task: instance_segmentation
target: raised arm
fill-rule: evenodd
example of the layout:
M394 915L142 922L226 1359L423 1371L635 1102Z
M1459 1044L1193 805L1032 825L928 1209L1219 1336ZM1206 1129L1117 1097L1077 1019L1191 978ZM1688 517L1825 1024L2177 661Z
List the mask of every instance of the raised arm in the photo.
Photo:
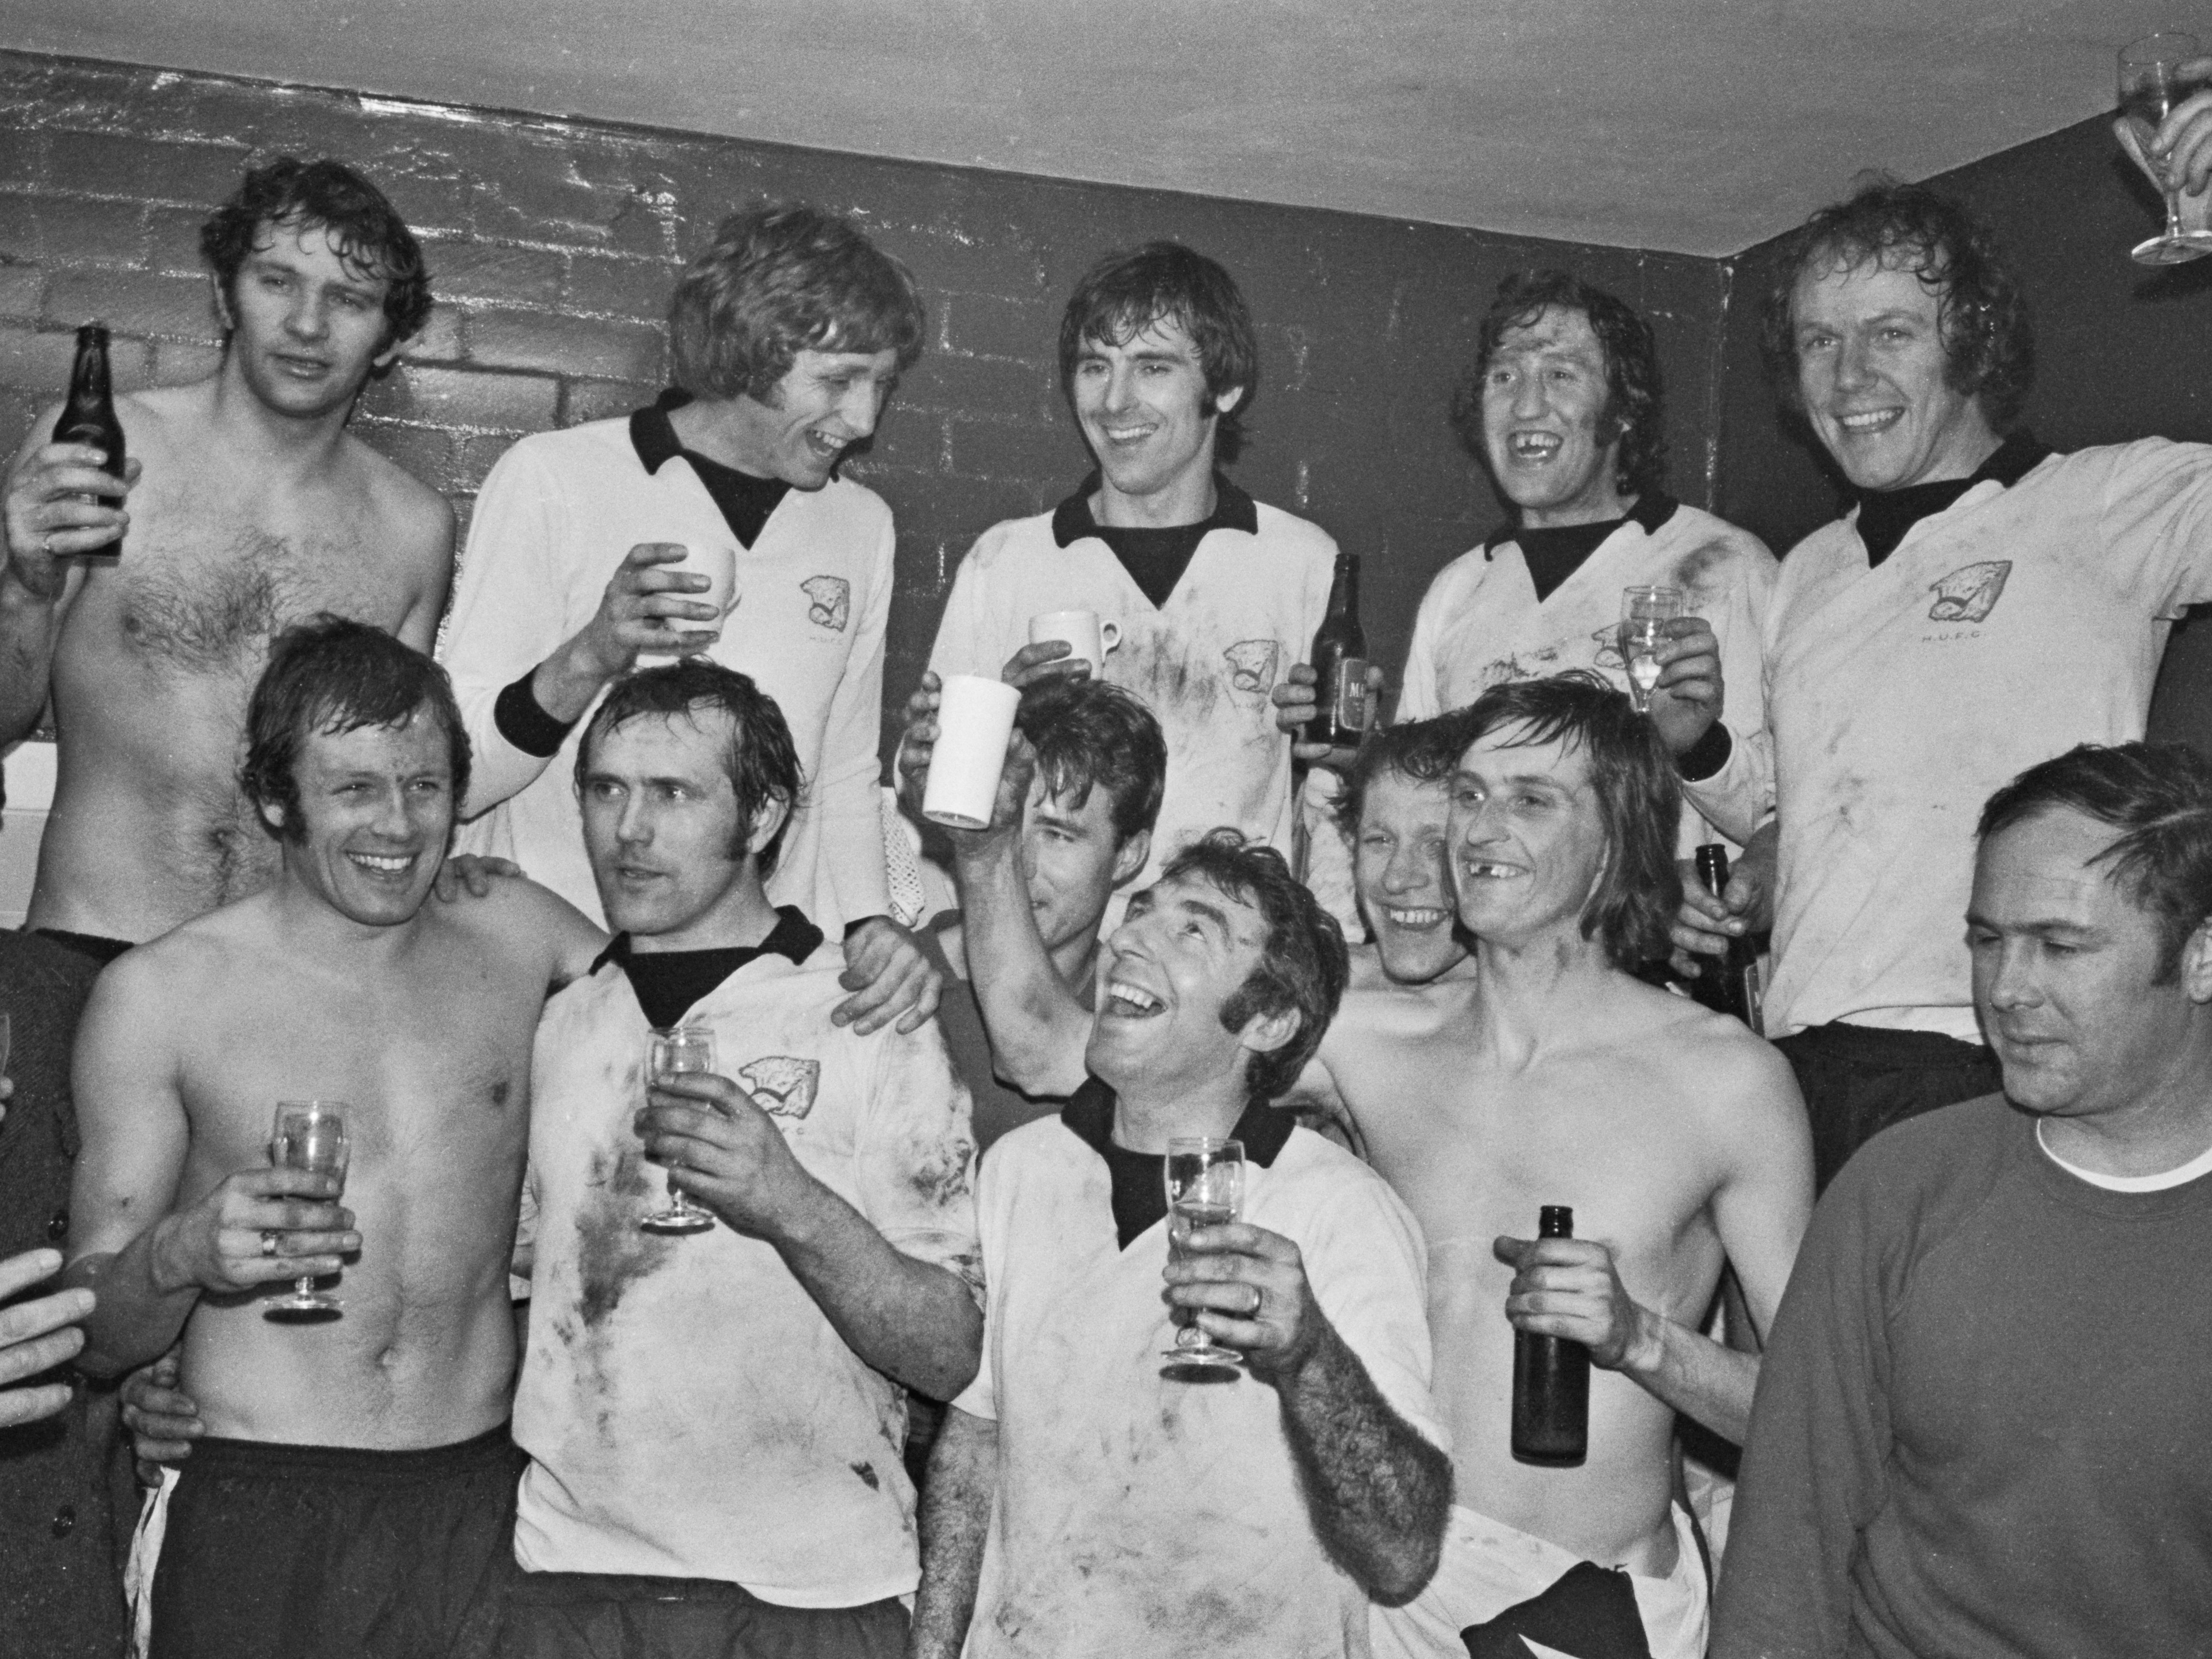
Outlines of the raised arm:
M94 1290L96 1299L79 1366L96 1375L117 1375L168 1349L204 1292L242 1292L275 1281L339 1272L343 1255L361 1248L350 1212L335 1204L338 1177L264 1166L229 1174L180 1199L191 1141L173 1018L192 965L156 948L132 953L102 973L79 1025L72 1087L82 1140L72 1189L65 1283Z
M13 743L34 728L47 702L52 653L67 605L83 578L68 562L70 556L106 545L130 521L127 512L95 495L115 491L114 480L101 468L102 453L90 445L47 442L58 410L50 408L41 410L9 469L4 497L5 563L0 566L0 744ZM139 477L139 463L129 461L125 490Z

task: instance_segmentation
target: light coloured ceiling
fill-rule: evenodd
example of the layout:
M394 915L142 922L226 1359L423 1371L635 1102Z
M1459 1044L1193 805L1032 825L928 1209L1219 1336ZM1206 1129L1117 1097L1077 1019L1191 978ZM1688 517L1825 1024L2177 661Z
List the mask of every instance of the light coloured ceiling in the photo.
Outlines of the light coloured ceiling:
M2065 126L2112 106L2113 51L2133 35L2190 22L2183 0L12 0L0 17L0 45L446 101L615 119L813 147L1381 215L1575 240L1722 256L1776 234L1870 165L1921 178Z

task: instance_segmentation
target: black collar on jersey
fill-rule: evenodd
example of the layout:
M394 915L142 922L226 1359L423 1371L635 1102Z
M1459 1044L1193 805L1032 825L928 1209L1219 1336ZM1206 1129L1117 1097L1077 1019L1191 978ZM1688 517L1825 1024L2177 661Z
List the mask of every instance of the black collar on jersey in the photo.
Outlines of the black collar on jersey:
M1093 1075L1066 1102L1060 1121L1108 1163L1111 1183L1111 1205L1119 1247L1123 1249L1168 1213L1164 1187L1164 1156L1133 1152L1114 1143L1111 1135L1117 1098L1114 1090ZM1247 1161L1269 1168L1297 1126L1293 1113L1257 1101L1247 1106L1231 1133L1243 1144Z
M824 935L796 906L778 907L776 924L758 945L663 952L635 952L629 933L618 933L591 964L592 974L611 962L623 969L651 1027L659 1030L676 1026L688 1012L738 970L763 955L782 955L795 965L802 965L823 943Z
M1680 503L1664 490L1652 490L1640 494L1626 515L1601 522L1607 535L1628 522L1635 522L1648 534L1654 534L1673 518ZM1493 532L1482 544L1486 558L1507 543L1523 542L1526 534L1545 534L1541 531L1525 532L1516 523L1509 522ZM1561 527L1566 529L1598 528L1591 526Z
M1674 515L1679 503L1665 493L1655 491L1640 495L1628 514L1612 520L1554 527L1507 527L1493 533L1484 544L1486 560L1495 557L1495 550L1509 542L1517 544L1540 604L1559 588L1616 530L1632 520L1648 535L1655 533Z
M670 413L695 400L692 393L672 388L665 391L653 404L632 411L629 432L635 452L648 474L655 474L668 460L680 456L690 463L740 544L750 550L774 511L793 486L782 479L757 477L684 447L669 418Z
M1103 541L1155 608L1164 606L1206 534L1216 529L1230 529L1255 535L1257 532L1256 509L1252 498L1217 471L1212 476L1217 501L1208 518L1193 525L1162 527L1105 527L1096 523L1089 505L1089 496L1100 484L1096 471L1054 511L1052 524L1055 543L1062 548L1082 538L1095 537Z
M1867 552L1869 568L1877 567L1893 553L1912 526L1923 519L1945 510L1979 483L1994 482L2008 489L2052 453L2024 429L2008 435L1974 473L1967 477L1908 486L1893 490L1861 492L1856 527Z

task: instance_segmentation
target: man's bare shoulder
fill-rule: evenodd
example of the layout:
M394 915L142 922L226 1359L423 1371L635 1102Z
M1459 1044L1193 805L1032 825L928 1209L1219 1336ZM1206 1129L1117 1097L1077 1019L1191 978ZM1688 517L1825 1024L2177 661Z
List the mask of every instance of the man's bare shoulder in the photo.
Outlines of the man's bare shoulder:
M122 954L100 972L95 994L111 1005L119 999L137 1009L167 1004L204 1006L211 997L219 999L243 962L265 956L275 939L274 920L264 894L257 894L211 910Z
M354 470L387 535L393 552L410 562L443 565L450 561L457 520L447 498L349 431L344 439L346 464Z
M465 894L448 902L434 897L426 902L425 913L444 936L486 945L524 970L542 975L546 982L563 985L582 975L608 940L605 933L564 898L526 877L508 877L493 880L483 897Z
M1717 1132L1728 1135L1772 1130L1779 1122L1803 1120L1804 1105L1792 1070L1778 1051L1738 1020L1711 1011L1688 999L1648 987L1636 987L1652 1001L1655 1023L1637 1042L1638 1056L1670 1085L1667 1092L1693 1107Z

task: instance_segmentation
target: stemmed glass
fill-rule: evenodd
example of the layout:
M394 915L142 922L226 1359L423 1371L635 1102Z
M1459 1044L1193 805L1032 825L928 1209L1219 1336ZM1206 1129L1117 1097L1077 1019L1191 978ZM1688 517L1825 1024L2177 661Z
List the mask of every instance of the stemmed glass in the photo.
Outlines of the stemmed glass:
M2143 37L2124 48L2118 55L2118 87L2122 120L2132 142L2127 144L2135 161L2162 193L2167 211L2163 233L2133 247L2130 257L2140 264L2160 265L2184 263L2212 253L2212 229L2184 229L2180 218L2179 193L2166 172L2152 157L2149 147L2158 128L2173 107L2212 82L2212 62L2203 58L2197 38L2184 33L2163 33Z
M677 1076L713 1073L718 1069L714 1031L706 1026L680 1026L652 1032L648 1044L648 1073L651 1082L659 1083ZM667 1204L641 1218L640 1228L647 1232L682 1235L706 1231L716 1224L713 1213L692 1203L672 1182Z
M1212 1137L1171 1139L1164 1164L1165 1192L1170 1212L1170 1260L1181 1259L1182 1241L1196 1228L1224 1225L1238 1219L1243 1195L1244 1168L1243 1144L1238 1139ZM1177 1326L1173 1346L1161 1352L1176 1367L1221 1368L1243 1365L1243 1355L1211 1341L1193 1316L1192 1322Z
M345 1123L346 1103L330 1101L280 1102L276 1109L271 1136L271 1161L274 1166L338 1176L342 1188L348 1166L349 1148ZM342 1316L342 1304L336 1296L315 1293L313 1274L296 1279L293 1293L266 1304L264 1317L279 1321L315 1321Z
M1681 589L1666 586L1632 586L1624 589L1618 646L1629 678L1632 703L1638 713L1648 713L1651 693L1662 671L1658 654L1670 637L1667 625L1684 614L1684 594Z

